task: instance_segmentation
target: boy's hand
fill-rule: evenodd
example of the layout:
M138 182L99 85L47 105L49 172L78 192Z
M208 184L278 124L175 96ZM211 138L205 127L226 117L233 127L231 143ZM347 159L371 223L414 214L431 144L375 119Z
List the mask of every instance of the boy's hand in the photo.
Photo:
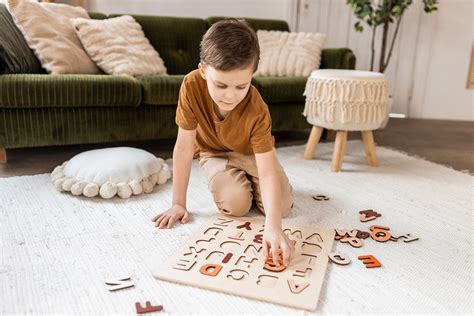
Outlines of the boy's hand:
M172 228L177 221L180 220L182 224L189 222L191 215L185 208L179 205L175 204L171 208L164 212L155 216L152 220L159 229L168 228Z
M294 250L294 245L290 241L288 237L283 232L280 227L268 227L266 226L264 231L262 243L263 245L263 254L265 259L267 259L270 250L272 254L273 264L276 266L280 266L281 259L283 260L283 265L288 266L292 254ZM278 249L282 249L282 258L279 258L279 253Z

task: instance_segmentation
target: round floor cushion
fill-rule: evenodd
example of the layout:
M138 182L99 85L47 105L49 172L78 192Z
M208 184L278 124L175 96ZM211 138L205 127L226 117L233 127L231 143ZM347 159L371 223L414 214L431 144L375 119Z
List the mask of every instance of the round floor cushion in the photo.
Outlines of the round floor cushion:
M172 176L168 166L163 160L144 150L128 147L116 147L87 151L79 154L55 168L51 175L53 181L55 186L58 191L68 191L77 196L82 195L89 197L99 196L105 199L111 198L117 195L122 198L128 198L133 195L152 192L155 186L166 182Z

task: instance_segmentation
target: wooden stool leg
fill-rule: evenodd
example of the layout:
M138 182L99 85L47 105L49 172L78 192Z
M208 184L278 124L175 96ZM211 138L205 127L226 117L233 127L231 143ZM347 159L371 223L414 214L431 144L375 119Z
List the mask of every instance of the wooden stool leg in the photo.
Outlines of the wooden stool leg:
M369 166L373 166L375 167L379 166L379 163L377 158L374 140L372 131L363 131L361 132L365 150Z
M7 158L6 149L4 148L0 148L0 163L4 164L7 163Z
M319 142L323 129L322 127L314 126L313 126L310 134L304 154L304 159L309 160L313 158L313 155Z
M331 165L331 171L336 172L337 172L341 171L342 167L343 156L344 156L347 138L347 131L337 131L336 136L333 155Z

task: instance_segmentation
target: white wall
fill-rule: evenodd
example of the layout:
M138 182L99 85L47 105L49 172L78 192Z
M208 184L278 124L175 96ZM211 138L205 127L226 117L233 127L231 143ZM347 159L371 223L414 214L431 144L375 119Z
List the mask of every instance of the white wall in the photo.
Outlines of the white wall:
M385 73L390 82L391 92L394 96L394 107L391 112L406 114L410 117L421 118L463 120L474 120L474 90L466 89L474 27L473 22L474 0L440 0L439 10L429 14L424 13L421 0L414 0L414 4L408 10L403 17L402 22L389 66ZM324 32L328 35L327 47L349 47L355 52L357 59L357 69L370 70L370 45L371 35L368 28L362 33L355 33L353 26L357 20L344 0L300 0L300 16L298 27L300 31ZM381 28L377 35L381 35ZM376 43L380 43L379 36Z

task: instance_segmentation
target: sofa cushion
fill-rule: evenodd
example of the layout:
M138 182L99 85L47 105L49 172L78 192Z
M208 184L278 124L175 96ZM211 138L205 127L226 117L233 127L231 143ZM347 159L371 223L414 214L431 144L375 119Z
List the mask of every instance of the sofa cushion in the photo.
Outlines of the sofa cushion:
M255 31L260 30L266 30L285 31L289 31L289 27L287 22L283 20L262 19L250 18L240 17L236 17L239 19L245 19L248 23ZM220 20L227 18L222 16L213 16L206 19L209 24L209 26Z
M277 103L292 102L296 103L300 102L304 102L305 99L303 95L307 78L302 76L296 77L253 77L252 83L257 88L265 102L270 103Z
M0 51L3 51L3 56L0 56L0 63L3 67L0 70L0 74L5 73L44 73L45 71L36 57L34 53L29 47L23 35L14 22L12 17L8 11L5 5L0 3Z
M186 74L197 68L199 61L199 47L201 39L207 29L207 22L201 19L195 18L170 17L131 15L142 27L145 35L164 61L167 69L167 74ZM120 16L121 15L113 14L108 17Z
M179 90L184 77L184 75L170 75L168 76L137 76L136 79L141 83L142 87L142 103L149 105L166 105L177 104L179 94Z
M139 106L141 98L141 87L139 82L132 77L126 76L98 75L70 75L26 74L18 74L14 75L0 75L0 108L31 108L54 107L84 107L107 106L113 107L120 106Z

